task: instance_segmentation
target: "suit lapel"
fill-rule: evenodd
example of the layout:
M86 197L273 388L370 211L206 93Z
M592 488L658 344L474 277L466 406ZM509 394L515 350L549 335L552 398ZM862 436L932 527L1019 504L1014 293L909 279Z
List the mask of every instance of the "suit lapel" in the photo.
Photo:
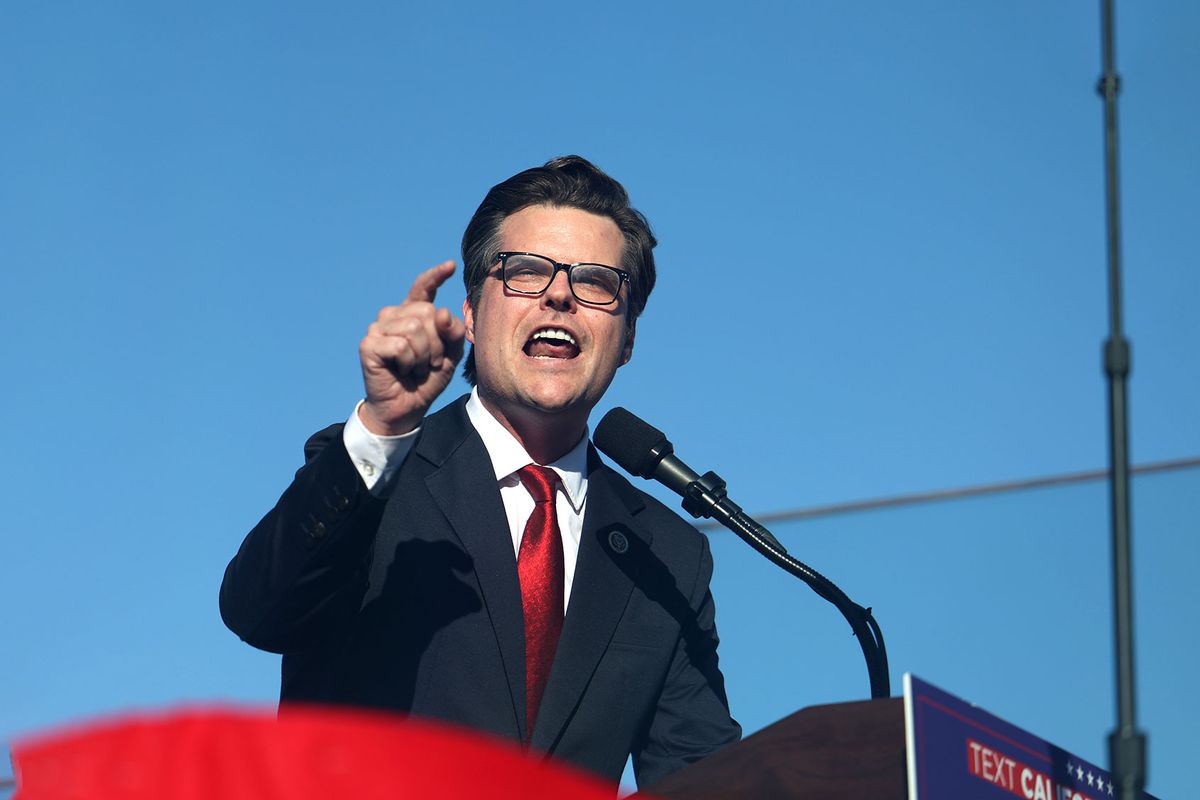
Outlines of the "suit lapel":
M507 530L506 517L488 453L467 417L460 401L444 411L444 424L431 425L416 447L415 454L437 465L437 469L425 478L426 486L470 557L498 644L510 692L516 726L523 740L525 736L525 673L524 626L520 588L512 542Z
M552 750L573 714L624 612L634 585L633 580L618 563L628 548L618 551L613 545L614 539L619 545L621 536L638 536L648 545L651 535L638 527L631 513L641 508L641 499L619 491L593 451L589 451L588 495L579 551L568 610L551 673L538 715L531 744L536 749L548 752Z

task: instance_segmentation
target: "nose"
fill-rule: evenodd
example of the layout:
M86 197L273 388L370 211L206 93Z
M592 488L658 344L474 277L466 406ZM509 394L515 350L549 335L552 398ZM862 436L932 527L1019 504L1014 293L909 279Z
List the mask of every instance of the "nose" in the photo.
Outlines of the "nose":
M569 309L574 305L575 299L571 290L567 271L563 269L556 272L547 288L542 296L543 303L553 308L560 309Z

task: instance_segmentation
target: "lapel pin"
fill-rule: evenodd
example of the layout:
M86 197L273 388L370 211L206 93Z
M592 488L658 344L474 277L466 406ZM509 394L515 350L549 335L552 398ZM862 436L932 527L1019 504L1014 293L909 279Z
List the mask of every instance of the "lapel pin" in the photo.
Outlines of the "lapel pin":
M624 534L616 530L609 532L608 542L611 549L618 554L624 554L628 549L629 545L628 540Z

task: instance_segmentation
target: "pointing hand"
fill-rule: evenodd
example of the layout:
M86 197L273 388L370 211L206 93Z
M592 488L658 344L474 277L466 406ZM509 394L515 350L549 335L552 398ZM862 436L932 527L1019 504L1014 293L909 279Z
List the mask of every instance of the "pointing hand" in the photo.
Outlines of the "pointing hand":
M448 385L463 354L465 330L464 323L447 308L436 308L434 302L437 290L454 273L454 261L446 261L418 275L401 305L383 307L358 346L367 399L359 409L360 418L369 431L378 435L393 435L406 433L417 427L433 402Z

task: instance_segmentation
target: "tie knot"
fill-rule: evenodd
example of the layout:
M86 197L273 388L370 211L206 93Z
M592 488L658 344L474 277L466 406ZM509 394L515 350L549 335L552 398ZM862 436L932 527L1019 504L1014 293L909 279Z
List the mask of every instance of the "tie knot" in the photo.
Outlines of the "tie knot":
M518 472L518 477L536 503L544 503L553 501L556 487L559 482L557 473L549 468L531 464L521 468Z

